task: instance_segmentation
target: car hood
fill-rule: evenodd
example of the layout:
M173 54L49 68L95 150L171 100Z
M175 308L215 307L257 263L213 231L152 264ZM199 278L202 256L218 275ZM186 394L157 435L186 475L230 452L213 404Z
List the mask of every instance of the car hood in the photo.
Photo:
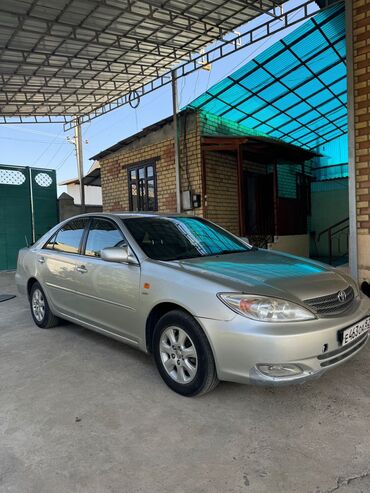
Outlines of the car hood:
M331 294L347 287L349 283L349 278L330 266L306 259L278 252L256 249L247 252L182 260L174 262L182 270L197 276L218 282L232 291L238 291L256 294L282 297L294 300L303 300Z

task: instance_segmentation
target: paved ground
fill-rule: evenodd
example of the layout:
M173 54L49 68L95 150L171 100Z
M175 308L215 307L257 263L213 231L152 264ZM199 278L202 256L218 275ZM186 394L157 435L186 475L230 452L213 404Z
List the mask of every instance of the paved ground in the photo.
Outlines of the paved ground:
M311 493L328 492L351 493L370 492L370 350L369 346L353 361L331 372L315 383L280 389L265 389L226 383L220 385L213 393L197 399L182 398L168 390L158 376L150 358L117 342L70 324L49 330L38 329L32 322L26 302L18 298L0 304L0 492L29 493L186 493L218 492L223 493ZM15 293L13 274L0 274L0 293Z

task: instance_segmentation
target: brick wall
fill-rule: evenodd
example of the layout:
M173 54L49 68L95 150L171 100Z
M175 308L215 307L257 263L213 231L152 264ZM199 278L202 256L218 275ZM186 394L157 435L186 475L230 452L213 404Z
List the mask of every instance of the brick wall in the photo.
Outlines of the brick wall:
M355 122L355 145L356 179L357 221L359 278L370 282L370 0L353 0L353 32L354 54L354 100Z
M297 198L297 173L302 171L301 165L296 165L289 163L285 164L277 164L278 186L278 196L281 198Z
M152 159L156 159L158 210L162 212L176 212L176 190L174 166L174 146L172 140L165 140L165 141L140 148L127 151L120 151L100 161L101 167L101 173L103 205L105 211L129 211L128 179L127 167L133 164Z
M147 139L143 138L134 145L128 145L122 149L100 160L101 170L103 208L107 211L129 211L129 200L127 167L154 158L156 163L158 211L166 213L176 212L176 180L174 150L174 139L167 136L171 133L171 129L158 129L150 133ZM183 137L181 141L181 190L191 189L194 193L201 193L201 155L199 129L195 117L187 120L183 119L180 123L182 137L186 136L186 144ZM202 208L193 210L195 214L202 215Z
M231 153L205 152L205 183L203 183L201 141L202 135L226 135L229 130L232 135L245 133L242 126L223 121L219 118L208 114L200 113L182 116L180 120L180 151L181 191L189 190L201 194L205 190L207 205L203 196L201 199L201 207L188 213L203 216L217 223L236 234L239 234L239 214L236 155ZM101 172L103 207L105 211L129 211L128 166L152 159L156 161L157 191L157 199L158 211L164 213L176 213L176 181L173 132L172 123L168 123L163 127L153 130L146 136L137 139L128 144L120 150L101 159ZM279 165L279 195L283 197L296 197L296 165ZM265 173L267 165L245 162L244 168L252 171Z
M192 192L201 194L202 190L202 172L201 168L202 164L201 147L201 138L198 114L195 118L193 122L189 122L188 117L185 115L180 121L180 160L181 190L191 190ZM200 207L193 210L194 214L198 216L203 216L203 199Z
M235 234L239 234L239 217L238 198L237 169L236 156L218 152L205 152L207 205L206 218L222 226Z

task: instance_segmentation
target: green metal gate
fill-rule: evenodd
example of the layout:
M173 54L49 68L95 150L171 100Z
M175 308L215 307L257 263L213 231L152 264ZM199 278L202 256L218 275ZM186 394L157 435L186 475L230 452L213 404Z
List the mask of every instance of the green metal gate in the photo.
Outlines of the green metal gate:
M56 184L56 175L54 170L24 167L0 165L0 270L14 269L16 265L18 250L32 243L42 236L45 232L58 222L58 214Z

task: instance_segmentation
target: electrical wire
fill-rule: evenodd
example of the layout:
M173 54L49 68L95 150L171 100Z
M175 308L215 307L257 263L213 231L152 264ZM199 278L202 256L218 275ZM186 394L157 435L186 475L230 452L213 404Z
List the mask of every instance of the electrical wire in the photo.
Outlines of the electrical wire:
M73 154L74 150L73 148L67 155L55 168L56 171L59 171L64 165L71 155Z
M49 149L51 145L55 142L58 137L58 135L55 135L55 137L53 139L46 147L41 153L33 162L31 166L35 166L46 153Z
M61 149L64 143L65 142L62 142L52 156L49 161L52 162L53 162L54 159Z
M182 100L183 92L185 88L186 82L186 77L183 77L181 83L179 98L179 107L183 106L182 105Z
M4 127L9 130L19 131L28 133L42 135L60 138L64 140L64 136L63 138L62 135L64 132L64 130L58 134L54 134L47 132L40 131L27 128L20 127L19 125L6 125L5 123Z
M135 118L136 132L140 131L139 130L138 114L138 110L136 106L134 109L133 107L134 111Z
M38 144L50 144L50 142L49 141L45 141L30 139L26 139L11 137L0 137L0 139L5 140L13 141L28 142ZM54 145L58 145L60 143L58 142L54 142ZM68 142L62 142L62 144L66 144Z

